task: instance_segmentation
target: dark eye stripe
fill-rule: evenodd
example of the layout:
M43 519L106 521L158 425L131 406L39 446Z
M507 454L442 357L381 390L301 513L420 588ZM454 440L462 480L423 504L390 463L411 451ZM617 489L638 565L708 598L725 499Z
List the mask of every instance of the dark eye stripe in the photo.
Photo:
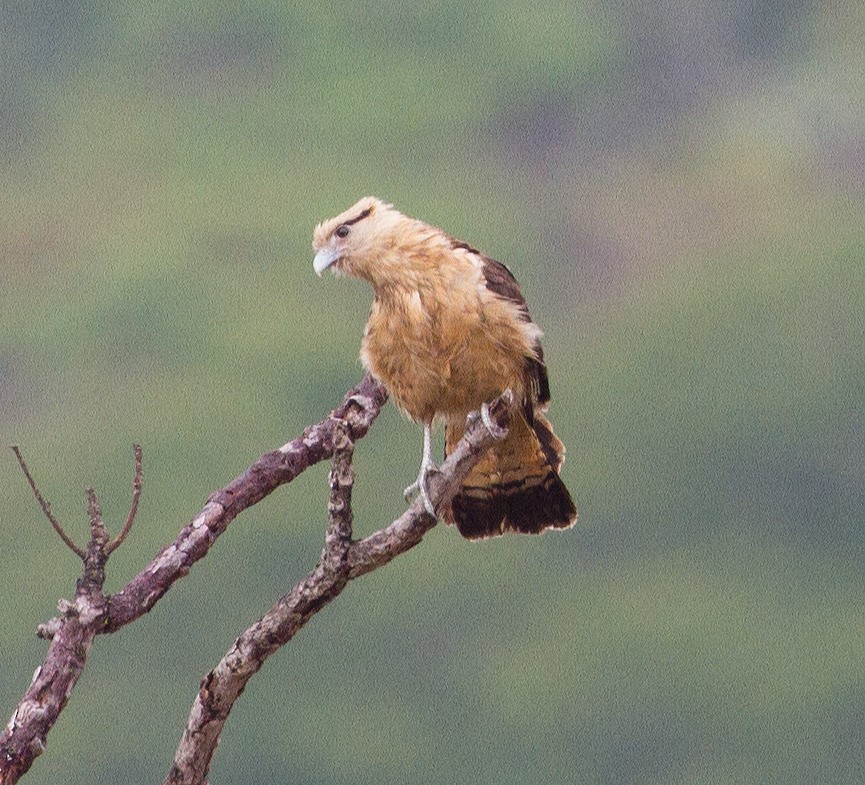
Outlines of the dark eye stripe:
M373 211L373 207L369 207L369 208L365 210L356 217L345 222L341 225L345 226L349 226L359 222L370 215Z

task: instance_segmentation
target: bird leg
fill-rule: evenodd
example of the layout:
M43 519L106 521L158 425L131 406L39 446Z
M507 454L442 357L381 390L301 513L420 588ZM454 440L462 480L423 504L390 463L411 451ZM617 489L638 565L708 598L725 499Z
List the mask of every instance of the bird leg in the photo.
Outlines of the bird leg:
M419 493L423 501L426 511L431 515L436 517L436 511L430 500L427 487L429 473L438 469L432 459L432 424L424 424L424 444L422 460L417 480L405 489L404 496L408 502L414 495Z

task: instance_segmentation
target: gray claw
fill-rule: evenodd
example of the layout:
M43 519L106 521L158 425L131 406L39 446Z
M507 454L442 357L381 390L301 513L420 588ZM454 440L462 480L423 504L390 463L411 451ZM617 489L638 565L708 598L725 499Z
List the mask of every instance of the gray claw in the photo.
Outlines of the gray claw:
M406 501L411 501L414 496L419 492L420 488L420 483L416 481L404 489L403 494Z
M480 418L489 432L494 438L499 440L503 438L507 435L507 429L499 426L493 419L490 413L490 408L488 403L484 402L481 406L480 413ZM509 388L502 394L510 401L512 401L512 394ZM475 414L475 419L478 417Z
M430 472L437 471L437 467L433 464L422 467L421 473L416 481L405 489L404 494L406 501L410 501L419 494L423 501L426 511L431 515L437 517L435 509L429 497L427 486L428 476Z
M436 511L429 497L424 485L422 485L420 490L420 494L423 500L424 506L428 514L434 517L438 517Z

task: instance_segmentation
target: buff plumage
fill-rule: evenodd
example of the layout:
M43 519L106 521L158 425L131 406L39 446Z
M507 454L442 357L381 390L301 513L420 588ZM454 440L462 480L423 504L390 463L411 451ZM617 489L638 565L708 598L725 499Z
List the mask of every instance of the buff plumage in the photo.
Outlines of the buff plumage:
M515 279L504 266L436 228L406 216L374 197L366 197L337 217L319 224L314 232L315 270L320 274L326 269L369 281L375 295L361 350L362 364L387 387L394 401L411 419L424 424L425 448L418 482L413 485L425 495L425 476L433 468L430 453L431 430L435 420L445 421L447 453L463 434L467 415L509 388L520 403L508 436L489 451L474 468L444 515L446 522L455 523L464 536L474 539L515 531L531 533L572 526L578 514L558 473L565 451L544 414L549 401L549 390L538 328L531 320Z

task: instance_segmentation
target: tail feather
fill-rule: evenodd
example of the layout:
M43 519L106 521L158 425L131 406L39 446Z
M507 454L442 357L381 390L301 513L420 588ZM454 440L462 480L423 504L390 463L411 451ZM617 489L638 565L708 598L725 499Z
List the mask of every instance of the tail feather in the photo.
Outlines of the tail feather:
M549 528L570 528L577 520L577 511L568 491L558 474L564 455L564 447L554 433L548 420L538 412L530 425L520 413L515 412L508 435L485 454L467 477L445 514L446 522L455 524L464 537L475 539L497 536L509 531L524 533L540 533ZM446 431L446 454L454 447L464 430L460 423L449 422Z

